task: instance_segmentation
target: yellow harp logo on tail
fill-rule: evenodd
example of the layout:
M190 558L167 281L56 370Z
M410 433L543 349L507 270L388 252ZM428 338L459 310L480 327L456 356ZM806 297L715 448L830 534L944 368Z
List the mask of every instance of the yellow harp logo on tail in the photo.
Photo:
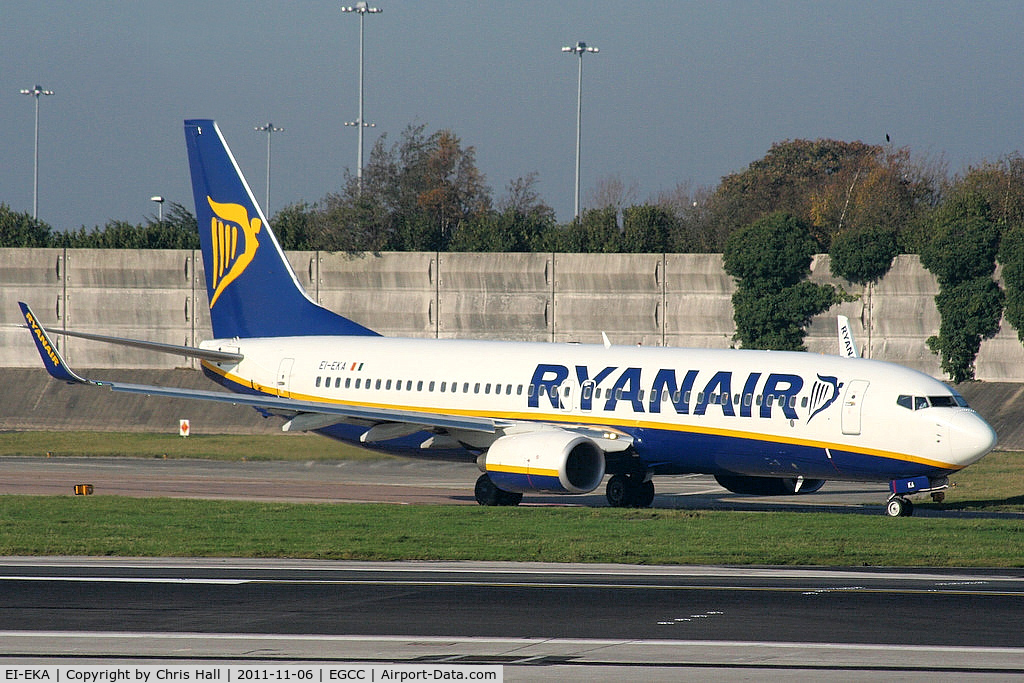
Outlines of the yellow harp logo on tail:
M257 217L249 218L246 208L238 204L219 203L207 197L208 202L214 214L211 219L212 269L212 286L214 290L210 300L210 308L212 309L220 295L228 285L243 273L252 260L259 245L256 236L261 228L261 220Z

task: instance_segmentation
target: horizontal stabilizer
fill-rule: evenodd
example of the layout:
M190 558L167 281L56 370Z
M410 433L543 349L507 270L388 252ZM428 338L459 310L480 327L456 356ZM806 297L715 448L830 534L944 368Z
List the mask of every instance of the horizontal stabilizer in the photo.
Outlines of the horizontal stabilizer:
M220 363L227 362L236 363L244 359L243 354L186 346L182 346L157 342L124 338L67 330L61 330L50 328L44 328L47 333L74 337L94 341L142 349L156 352L201 359Z

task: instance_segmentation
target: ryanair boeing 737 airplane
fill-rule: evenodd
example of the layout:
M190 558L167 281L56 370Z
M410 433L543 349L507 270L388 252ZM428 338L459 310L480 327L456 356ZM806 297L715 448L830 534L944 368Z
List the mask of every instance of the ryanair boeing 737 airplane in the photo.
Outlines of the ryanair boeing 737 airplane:
M285 419L284 431L311 431L378 449L446 458L476 459L481 471L474 492L482 505L514 505L531 492L589 493L609 475L605 495L612 506L650 506L654 497L653 475L708 473L731 492L765 495L813 492L827 480L889 481L892 493L886 509L891 516L911 514L910 494L931 492L937 499L948 485L947 476L977 461L996 445L995 431L952 388L929 376L894 364L858 358L855 351L833 356L779 351L646 348L628 346L386 338L317 304L302 289L214 120L187 120L185 130L214 336L196 349L71 331L64 334L200 358L204 374L235 394L129 384L82 378L66 365L42 324L23 302L21 308L48 372L61 381L109 387L114 391L242 404Z

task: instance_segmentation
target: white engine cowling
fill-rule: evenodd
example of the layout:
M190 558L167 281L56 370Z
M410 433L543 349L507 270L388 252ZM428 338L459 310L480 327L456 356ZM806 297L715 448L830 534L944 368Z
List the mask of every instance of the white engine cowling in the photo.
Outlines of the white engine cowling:
M605 454L595 442L585 437L556 429L503 436L491 445L483 460L484 469L497 487L506 491L519 492L541 491L577 494L588 493L599 486L605 474Z

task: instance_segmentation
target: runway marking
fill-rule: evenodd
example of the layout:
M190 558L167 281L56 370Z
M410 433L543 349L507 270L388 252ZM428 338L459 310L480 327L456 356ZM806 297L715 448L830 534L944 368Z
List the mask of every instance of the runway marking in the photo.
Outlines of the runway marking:
M959 590L942 587L929 588L871 587L859 586L814 588L805 586L744 586L684 584L670 585L623 583L477 580L444 580L438 581L419 579L260 579L157 577L140 577L100 576L90 577L60 576L0 575L0 581L75 582L204 585L241 585L245 584L327 586L465 587L535 589L592 589L627 590L760 592L799 593L806 596L843 592L913 595L962 595L1016 597L1024 596L1024 590L973 589Z
M672 648L680 647L719 648L752 647L766 649L829 650L861 652L954 653L1000 654L1024 656L1024 647L967 646L959 645L916 645L873 643L821 643L811 642L673 639L606 639L500 637L478 636L364 635L268 634L181 632L134 632L22 631L0 630L0 638L82 639L163 640L193 640L197 639L218 640L288 641L367 642L378 642L450 646L455 643L484 644L502 644L518 647L549 645L600 647L616 646L639 647L653 646Z
M65 576L61 577L41 576L0 576L0 581L72 582L117 583L181 584L210 585L239 585L254 582L248 579L187 578L163 577L79 577Z

